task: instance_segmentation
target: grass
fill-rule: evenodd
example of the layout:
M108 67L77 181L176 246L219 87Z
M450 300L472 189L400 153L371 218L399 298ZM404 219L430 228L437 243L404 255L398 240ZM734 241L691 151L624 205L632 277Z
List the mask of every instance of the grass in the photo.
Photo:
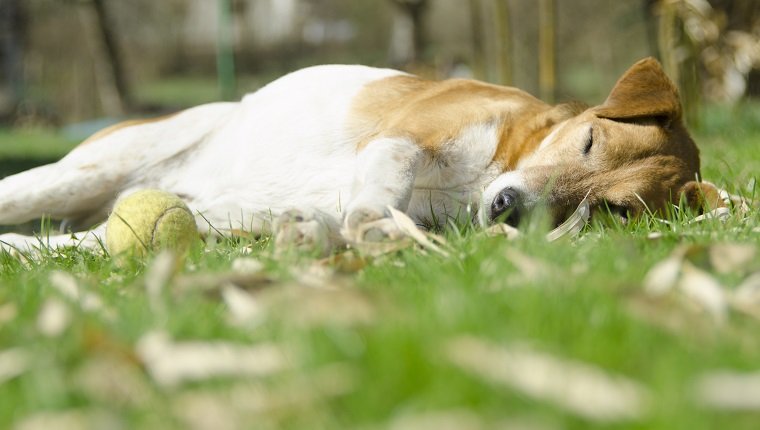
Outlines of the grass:
M548 244L536 233L512 241L487 237L469 229L446 231L453 254L450 258L413 248L372 259L319 260L299 253L276 254L269 239L225 241L194 250L173 276L159 276L162 261L117 263L100 253L81 250L46 251L34 259L0 255L0 428L38 428L55 423L57 428L134 428L433 429L442 421L453 428L610 429L756 429L760 411L728 411L702 403L696 393L697 380L717 370L756 372L760 361L759 320L731 309L722 323L696 301L677 291L660 297L647 294L643 285L647 271L682 247L687 247L689 263L730 291L760 268L756 258L725 272L710 262L709 253L720 244L744 244L758 252L760 218L754 210L744 217L735 213L725 222L690 223L686 215L667 225L648 218L627 226L592 225L577 239ZM451 357L452 340L465 336L500 349L523 345L566 362L581 362L599 371L633 380L647 393L647 407L633 419L593 419L549 398L500 382L485 357L474 357L479 372L458 364ZM255 376L240 372L165 385L144 352L148 333L165 332L176 342L196 342L208 352L219 341L239 346L274 345L284 353L281 370ZM760 168L760 130L750 105L735 113L712 109L696 135L702 147L705 177L735 192L753 196L753 183ZM225 274L252 258L264 268L255 275L237 276L238 290L231 290ZM70 274L80 291L79 299L61 292L61 272ZM102 306L87 305L84 292L98 297ZM242 291L249 302L230 299L230 291ZM210 373L221 354L200 366ZM146 282L163 286L157 293L149 295ZM0 141L17 136L0 133ZM181 367L181 353L172 367Z

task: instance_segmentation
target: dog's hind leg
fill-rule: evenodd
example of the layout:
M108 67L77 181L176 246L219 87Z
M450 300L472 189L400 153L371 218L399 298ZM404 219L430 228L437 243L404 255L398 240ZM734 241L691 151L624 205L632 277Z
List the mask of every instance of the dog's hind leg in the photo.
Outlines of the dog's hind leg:
M201 142L232 114L236 108L236 103L214 103L187 110L168 117L151 120L128 121L99 132L79 146L58 162L10 176L0 181L0 225L16 224L45 216L69 220L75 227L86 228L97 222L105 219L120 192L130 188L166 186L162 180L183 166L166 166Z
M87 217L97 221L97 218L103 219L110 207L108 203L114 199L124 181L126 172L121 172L114 166L74 163L64 159L59 162L39 167L7 177L0 181L0 224L5 225L16 224L43 217L50 217L54 219L76 219Z

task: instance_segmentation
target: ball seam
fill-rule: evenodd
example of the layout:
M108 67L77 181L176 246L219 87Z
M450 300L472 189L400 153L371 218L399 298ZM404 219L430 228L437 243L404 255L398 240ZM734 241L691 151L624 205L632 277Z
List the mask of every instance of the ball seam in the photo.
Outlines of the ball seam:
M158 217L154 223L153 227L151 230L151 235L150 242L151 246L154 246L156 233L158 228L158 225L168 212L174 209L181 209L186 211L192 216L193 216L189 209L184 206L173 206L164 210L162 214Z

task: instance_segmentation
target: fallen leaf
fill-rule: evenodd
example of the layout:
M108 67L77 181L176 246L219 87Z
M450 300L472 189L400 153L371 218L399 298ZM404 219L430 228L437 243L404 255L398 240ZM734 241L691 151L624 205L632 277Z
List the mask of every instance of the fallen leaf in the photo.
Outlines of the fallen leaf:
M247 326L255 326L262 321L265 313L260 303L256 300L254 296L239 288L233 285L229 285L222 288L222 298L229 310L232 323L236 325Z
M587 223L590 217L590 208L587 197L587 194L573 213L567 220L546 235L546 241L553 242L562 238L562 237L575 236L580 232Z
M404 238L400 240L390 241L377 241L379 242L366 241L352 242L350 246L361 254L370 257L379 257L383 255L390 254L412 247L415 242L409 238Z
M543 261L533 257L528 256L515 249L510 248L506 252L507 259L513 264L526 280L532 282L541 280L550 275L553 271L552 267Z
M649 294L655 296L663 295L673 290L678 280L681 273L681 268L683 264L683 257L682 253L673 253L664 260L654 265L646 274L643 281L644 290Z
M697 398L702 404L716 409L734 411L760 411L760 372L746 373L726 370L713 372L702 376L696 381L695 392Z
M399 229L414 240L424 248L437 253L442 256L448 258L451 254L433 241L436 240L440 241L442 238L439 236L432 240L430 236L421 230L409 216L402 212L397 210L390 206L387 206L387 210L390 212L391 216ZM442 246L446 246L446 243L441 243Z
M395 418L388 427L391 430L484 430L488 428L479 415L471 411L465 410L453 410L449 411L441 411L413 414L408 414Z
M163 301L162 295L165 288L168 284L177 270L179 261L176 255L169 251L163 251L157 254L146 270L146 274L144 280L145 287L151 308L155 311L164 311L165 307Z
M609 422L636 419L646 414L648 393L642 385L630 379L617 375L613 375L593 365L556 357L524 345L518 346L496 346L485 341L469 337L455 339L447 345L446 351L450 360L463 369L491 382L505 385L536 400L549 402L573 414L592 421Z
M504 223L498 223L490 226L484 230L486 236L491 237L504 237L510 240L516 239L521 235L520 231L516 228Z
M369 324L375 320L375 308L370 300L358 290L347 288L319 289L290 286L268 291L256 297L261 301L263 307L270 315L277 316L303 326L315 326L328 325L349 326Z
M745 279L734 291L730 298L731 305L736 309L741 311L758 319L760 319L760 272L756 272Z
M100 313L103 317L112 318L115 314L113 310L105 306L103 301L100 296L90 291L84 290L73 276L67 273L59 271L52 271L49 276L49 281L52 287L68 300L78 304L83 311Z
M120 406L145 407L150 405L155 399L151 388L141 369L134 363L110 357L104 357L100 354L84 362L82 366L75 372L73 380L77 387L86 395L93 400L105 404Z
M262 272L250 273L243 273L232 271L218 273L212 273L204 272L177 276L172 283L172 293L179 296L192 292L198 292L216 296L221 293L222 289L230 285L233 285L244 290L257 290L274 285L275 280L268 275Z
M56 299L47 299L42 306L37 318L37 329L44 335L50 337L57 337L63 333L69 325L71 318L68 307L62 302Z
M265 266L258 260L253 258L247 257L239 257L232 261L231 268L233 272L243 275L257 275L263 272Z
M12 428L15 430L47 430L51 429L60 430L118 430L124 428L123 423L115 416L107 412L99 410L79 410L74 409L62 411L51 411L41 412L25 417Z
M687 224L691 224L711 220L716 220L724 222L729 218L730 214L730 209L726 207L720 207L698 216L692 220Z
M18 309L14 303L6 303L0 306L0 326L1 326L15 320L18 314Z
M714 244L709 247L709 256L712 267L719 273L723 274L732 273L745 269L749 264L753 263L756 259L757 250L755 246L746 244Z
M1 384L20 375L26 371L29 365L31 358L29 354L24 350L20 348L13 349L8 349L0 351L0 384Z
M682 267L682 274L678 284L679 289L688 297L696 303L717 321L721 322L726 319L728 307L728 303L724 287L713 277L708 273L697 268L689 263L685 263Z
M279 348L269 343L251 346L218 341L212 342L173 342L165 332L150 332L142 336L137 344L137 353L146 366L151 376L160 384L167 386L175 386L185 382L221 377L242 377L265 376L278 372L285 367L285 356Z

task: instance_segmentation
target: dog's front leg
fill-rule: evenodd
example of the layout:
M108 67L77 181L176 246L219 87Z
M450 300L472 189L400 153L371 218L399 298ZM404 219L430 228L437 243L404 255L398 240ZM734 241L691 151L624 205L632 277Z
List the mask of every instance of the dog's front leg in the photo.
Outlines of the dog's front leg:
M404 211L407 210L412 193L415 178L423 156L423 150L411 138L379 138L369 142L359 153L352 191L352 196L344 212L343 233L348 241L393 239L403 236L388 215L387 210L388 206Z

